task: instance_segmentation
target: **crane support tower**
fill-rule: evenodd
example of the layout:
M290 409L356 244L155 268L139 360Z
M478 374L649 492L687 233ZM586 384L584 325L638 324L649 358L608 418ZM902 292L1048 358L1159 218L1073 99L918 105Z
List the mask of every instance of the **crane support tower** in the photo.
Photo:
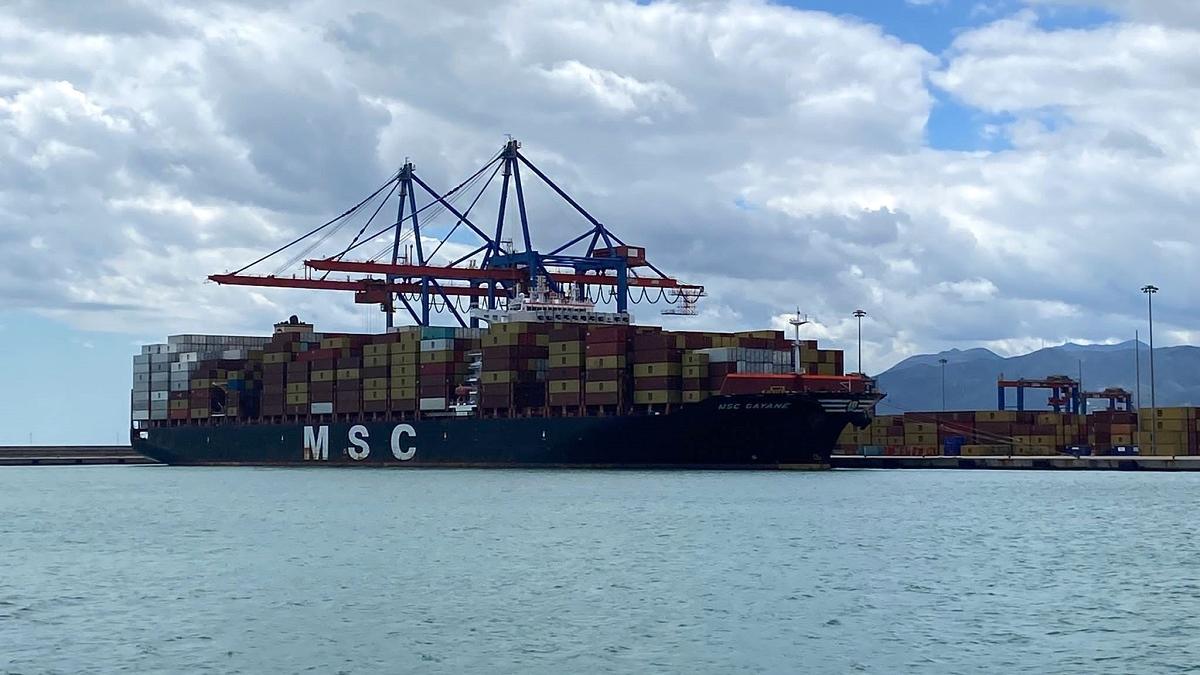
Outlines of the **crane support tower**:
M670 314L695 314L696 301L705 295L704 286L684 283L668 275L647 260L645 249L625 242L591 214L523 154L519 141L510 138L498 153L461 184L445 192L437 192L419 174L409 160L376 191L348 211L232 273L210 275L209 279L220 284L266 287L353 291L356 304L379 304L390 328L394 326L397 299L416 325L429 326L432 313L447 311L461 326L478 325L468 310L483 307L493 309L543 283L555 293L581 301L613 301L618 313L627 315L629 302L668 302ZM534 247L521 170L527 170L587 222L583 233L543 253ZM498 174L501 178L494 227L486 226L471 215ZM347 225L370 213L347 246L326 257L308 257ZM287 251L287 263L273 274L249 274L246 270ZM370 229L392 198L396 197L395 222ZM442 237L430 236L432 219L440 216L453 223ZM514 196L519 232L506 236L506 222L511 214L510 193ZM371 258L354 259L369 250L362 247L383 242L385 248ZM282 271L303 259L303 276L283 276ZM439 264L437 256L449 242L447 262ZM330 278L331 273L346 274L345 278Z

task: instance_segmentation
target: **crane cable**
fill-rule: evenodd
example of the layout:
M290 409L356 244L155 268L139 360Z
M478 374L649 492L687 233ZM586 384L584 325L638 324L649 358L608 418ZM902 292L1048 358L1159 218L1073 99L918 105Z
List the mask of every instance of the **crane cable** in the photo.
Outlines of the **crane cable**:
M299 237L233 272L232 274L236 275L303 240L356 212L375 197L392 183L398 181L399 174L398 172L366 198L347 211Z

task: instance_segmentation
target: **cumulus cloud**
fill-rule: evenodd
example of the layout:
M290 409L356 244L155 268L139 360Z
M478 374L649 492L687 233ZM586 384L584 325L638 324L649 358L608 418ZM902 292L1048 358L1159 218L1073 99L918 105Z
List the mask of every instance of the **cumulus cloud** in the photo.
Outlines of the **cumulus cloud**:
M1187 275L1197 194L1197 37L1185 3L1098 2L1122 20L1086 29L1049 30L1037 20L1042 4L960 33L946 54L933 55L864 21L747 0L696 4L527 0L513 3L263 2L140 3L131 0L98 17L84 4L21 2L0 11L0 248L12 263L0 268L0 301L100 330L261 330L278 317L297 312L332 328L379 327L379 311L330 293L217 287L205 275L232 269L351 206L410 158L428 182L445 189L491 158L509 132L523 140L526 153L628 242L645 245L660 266L710 288L699 318L667 320L670 325L725 329L780 324L781 312L797 305L820 318L812 333L849 346L856 326L848 313L864 307L865 362L871 371L917 350L974 344L1011 345L1076 336L1102 340L1130 333L1143 308L1135 288L1151 277L1162 287L1164 334L1186 336L1196 282ZM936 93L990 116L1005 150L971 153L931 149L925 132ZM583 230L585 222L527 177L536 247L547 248ZM430 222L431 243L454 222ZM481 203L474 215L487 224L495 206ZM656 311L639 304L638 319L658 322ZM447 251L469 251L458 237Z

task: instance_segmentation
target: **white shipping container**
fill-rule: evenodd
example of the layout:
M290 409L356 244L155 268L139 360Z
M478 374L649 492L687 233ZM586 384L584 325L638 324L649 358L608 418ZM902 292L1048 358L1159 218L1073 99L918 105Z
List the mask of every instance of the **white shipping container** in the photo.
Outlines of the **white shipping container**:
M199 361L199 354L193 350L188 352L182 352L178 354L178 361L185 363L193 363Z
M159 410L167 410L169 402L168 400L151 400L149 405L151 412Z
M133 421L146 421L150 419L150 411L147 409L135 409L131 411L131 417Z
M150 363L150 354L140 354L133 356L133 361L134 365L141 364L145 365Z
M311 414L333 414L333 402L315 402L310 404L310 410Z
M164 420L168 419L168 411L165 409L161 410L150 410L150 420Z
M135 384L140 382L143 383L150 383L152 376L150 373L136 373L136 371L133 375L133 381Z
M443 351L454 350L454 339L430 339L428 340L422 340L420 344L420 351L424 352Z
M149 408L150 395L150 391L136 391L131 392L131 401L135 404L140 402L144 402L148 405L140 406L135 405L134 407L141 407L147 409Z
M419 398L419 409L422 411L432 411L445 410L447 407L447 399L444 397Z
M171 364L167 362L159 362L155 363L152 363L148 366L151 373L165 372L169 372Z
M142 355L164 354L168 353L168 344L158 344L142 345Z
M149 392L152 385L148 382L134 382L132 388L134 392Z
M151 402L160 401L169 401L169 392L165 391L154 391L150 393L150 398Z
M189 391L190 387L190 381L186 380L172 380L169 385L169 391Z
M165 383L169 382L169 372L164 371L162 372L154 372L150 373L150 383Z
M134 363L132 372L136 374L143 373L149 373L151 367L149 363L144 364L140 364Z
M151 355L151 364L162 363L169 363L171 360L171 354L163 352L164 353L156 353Z

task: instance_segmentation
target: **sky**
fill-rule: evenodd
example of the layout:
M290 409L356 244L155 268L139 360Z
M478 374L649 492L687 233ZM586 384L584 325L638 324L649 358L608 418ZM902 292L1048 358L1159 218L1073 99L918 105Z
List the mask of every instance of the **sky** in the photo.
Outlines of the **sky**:
M54 2L18 0L0 6L0 396L0 443L116 442L127 429L131 356L141 344L188 332L266 334L273 322L295 313L325 330L382 330L382 314L339 293L218 286L205 276L233 270L351 207L411 158L425 181L444 190L473 173L513 135L530 158L628 243L644 245L658 267L708 289L696 317L661 317L650 305L632 307L638 322L708 330L782 328L797 306L813 319L805 335L852 351L857 333L852 310L863 308L863 367L875 373L912 354L982 346L1008 356L1058 342L1123 342L1147 322L1143 284L1155 283L1155 344L1197 343L1196 220L1200 203L1200 3L1188 0L855 0L688 2L525 0L504 3L280 0ZM585 224L527 176L534 245L544 250L582 231ZM444 218L426 225L425 239L434 244L454 225ZM336 254L353 236L350 228L312 253ZM286 255L250 269L261 274L290 270ZM469 250L470 239L455 231L442 255ZM495 205L481 199L480 222Z

